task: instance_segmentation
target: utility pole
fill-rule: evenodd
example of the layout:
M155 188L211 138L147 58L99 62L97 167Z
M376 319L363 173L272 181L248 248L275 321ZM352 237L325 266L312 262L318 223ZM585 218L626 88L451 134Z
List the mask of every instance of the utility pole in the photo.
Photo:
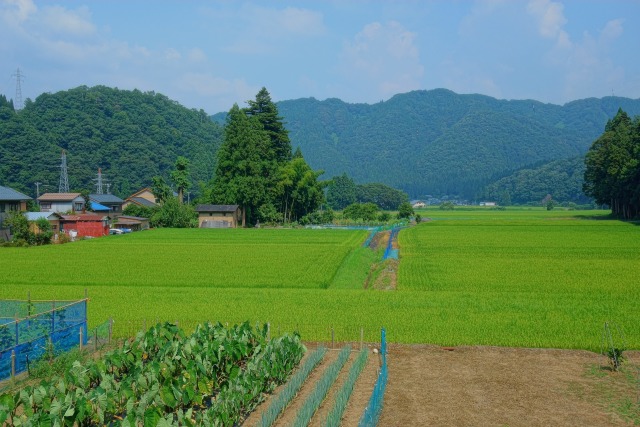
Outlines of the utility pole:
M21 110L23 108L22 95L21 87L21 83L25 76L21 72L18 67L15 73L11 76L16 78L16 91L14 103L14 110L17 111Z
M39 191L40 185L43 183L39 182L35 182L34 184L36 185L37 193L37 199L40 195L40 189Z

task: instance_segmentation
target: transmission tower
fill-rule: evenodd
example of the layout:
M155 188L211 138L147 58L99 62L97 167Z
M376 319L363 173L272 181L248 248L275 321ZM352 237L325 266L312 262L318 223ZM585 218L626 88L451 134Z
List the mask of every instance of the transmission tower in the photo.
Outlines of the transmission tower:
M61 160L61 164L60 166L61 170L59 184L59 193L68 193L69 191L68 173L67 169L67 165L66 154L64 150L62 150Z
M103 178L102 175L101 168L99 168L98 171L97 179L93 179L96 181L95 187L96 185L96 194L104 194L103 187L103 185L107 186L107 193L109 192L108 187L109 189L110 184L108 184L108 180Z
M19 68L17 68L16 73L11 76L16 78L16 91L14 103L14 110L17 111L21 110L23 107L22 98L21 83L25 76L21 72Z

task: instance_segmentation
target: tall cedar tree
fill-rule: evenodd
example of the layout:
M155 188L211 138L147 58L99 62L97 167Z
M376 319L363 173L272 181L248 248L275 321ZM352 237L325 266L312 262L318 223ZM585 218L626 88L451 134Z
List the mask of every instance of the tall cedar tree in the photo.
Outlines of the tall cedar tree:
M171 173L171 179L177 187L178 191L178 199L181 205L183 202L184 192L189 190L191 183L189 177L190 173L189 168L189 160L183 156L179 156L176 161L174 170Z
M274 187L273 181L277 175L278 164L273 157L270 145L270 139L257 117L250 117L234 103L227 117L223 142L218 152L218 162L212 192L213 200L218 203L236 203L241 206L243 217L243 226L247 226L247 222L254 223L258 214L258 208L269 201L269 189Z
M277 106L272 101L269 92L263 87L256 96L255 101L251 100L248 101L249 107L244 109L247 115L255 117L259 120L271 141L271 148L276 159L279 164L285 163L291 160L292 156L292 150L288 132L284 127L283 118L279 116Z
M607 123L604 134L599 137L592 145L585 157L586 168L583 187L585 194L593 197L599 204L608 204L614 214L627 219L638 216L640 212L640 118L636 117L633 121L620 108L615 117Z

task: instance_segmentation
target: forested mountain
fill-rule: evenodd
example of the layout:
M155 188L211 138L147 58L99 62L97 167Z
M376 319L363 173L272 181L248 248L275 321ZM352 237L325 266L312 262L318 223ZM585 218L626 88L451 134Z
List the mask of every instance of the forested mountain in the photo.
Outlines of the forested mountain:
M404 190L411 196L457 194L470 198L479 196L486 185L519 169L546 161L574 158L585 153L591 144L602 132L606 123L621 107L631 115L640 114L640 100L617 97L593 98L575 101L561 106L530 100L505 101L481 95L460 95L445 89L398 94L387 101L374 104L349 104L337 99L321 101L311 98L278 102L279 113L284 117L294 149L299 146L312 168L325 170L325 177L337 176L345 172L358 183L381 182ZM224 114L217 114L213 120L224 120Z
M483 199L497 201L500 205L521 204L536 202L540 202L549 194L556 202L573 202L581 204L587 203L591 200L583 193L582 188L584 182L585 162L584 155L568 159L563 159L549 162L534 168L528 168L522 169L511 175L498 180L487 186Z
M35 182L41 182L40 192L58 192L61 152L66 149L69 181L71 191L93 190L98 168L102 168L103 176L111 183L110 192L124 198L136 190L151 185L152 176L161 175L167 177L178 156L183 156L190 160L191 182L210 181L215 170L216 153L221 141L222 127L210 120L206 112L188 109L160 94L121 90L100 86L89 88L84 86L53 94L45 93L26 103L24 110L15 113L8 102L0 103L0 183L35 197Z

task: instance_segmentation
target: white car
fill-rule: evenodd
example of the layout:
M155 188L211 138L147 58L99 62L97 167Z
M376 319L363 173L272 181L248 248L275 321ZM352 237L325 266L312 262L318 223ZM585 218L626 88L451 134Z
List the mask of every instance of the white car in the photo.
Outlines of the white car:
M112 235L116 235L123 234L124 232L123 230L115 228L113 228L109 230L109 234Z

